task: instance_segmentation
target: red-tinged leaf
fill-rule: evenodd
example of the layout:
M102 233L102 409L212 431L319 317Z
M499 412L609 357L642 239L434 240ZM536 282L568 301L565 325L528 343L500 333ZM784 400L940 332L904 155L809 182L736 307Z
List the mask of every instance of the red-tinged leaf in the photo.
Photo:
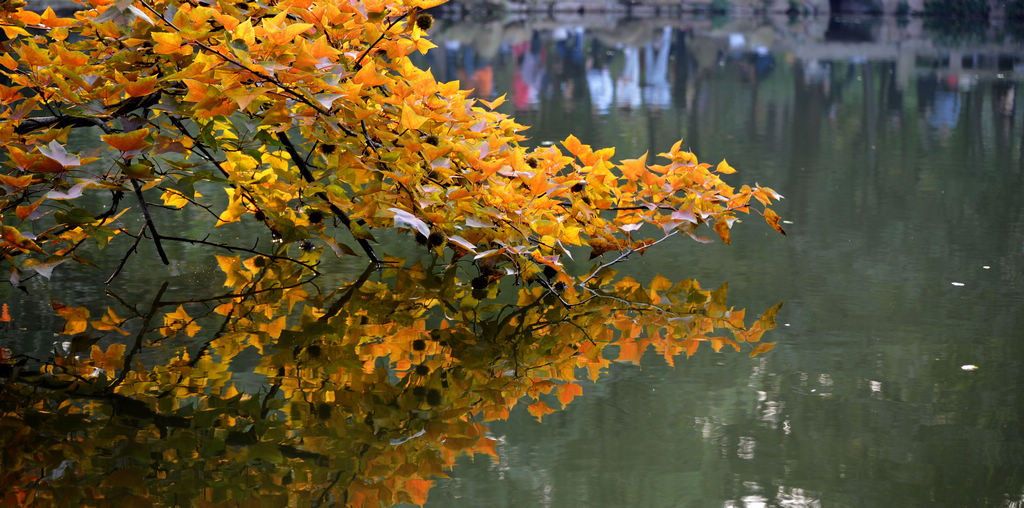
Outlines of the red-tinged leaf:
M104 142L118 150L124 152L124 155L137 154L151 145L146 139L149 134L149 128L145 128L121 134L115 134L101 135L101 138Z
M767 352L772 350L776 343L774 342L762 342L752 349L750 356L751 358L756 356Z
M543 416L555 412L555 410L549 407L545 402L541 401L537 401L527 407L528 412L535 417L538 421L542 421Z
M557 396L559 401L562 405L563 410L575 397L582 395L582 387L576 383L567 383L559 387Z
M0 322L8 322L6 323L12 322L12 318L9 312L9 307L7 303L3 303L0 309Z

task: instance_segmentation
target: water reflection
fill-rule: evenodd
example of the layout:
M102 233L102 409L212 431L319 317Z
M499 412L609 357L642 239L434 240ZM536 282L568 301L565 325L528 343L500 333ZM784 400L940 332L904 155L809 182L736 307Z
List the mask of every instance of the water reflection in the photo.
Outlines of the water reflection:
M630 363L649 347L669 361L704 347L740 346L714 332L730 330L738 342L756 342L773 327L778 305L745 327L743 311L727 306L725 286L710 292L691 279L674 283L662 278L647 285L616 277L607 266L583 294L574 285L553 293L536 281L485 280L476 266L426 255L414 260L387 259L383 272L374 263L335 290L323 291L308 267L288 257L217 257L230 291L175 299L164 281L144 302L128 301L111 291L107 309L96 312L99 301L75 308L53 305L68 323L51 351L29 351L17 342L0 341L0 433L4 438L4 504L91 504L117 496L133 504L236 504L389 506L401 502L424 503L433 477L444 477L457 456L483 454L498 459L495 440L483 423L504 419L521 400L539 420L583 394L577 379L585 373L593 382L610 366L609 355ZM92 329L117 333L106 336L83 332L92 306Z
M589 143L616 146L623 157L658 152L679 137L697 152L728 161L754 180L780 182L792 236L785 242L767 242L756 233L735 247L653 253L636 273L649 274L658 266L687 266L705 279L731 278L731 291L758 302L764 287L786 288L782 349L761 360L698 355L678 370L664 369L651 357L641 370L613 365L610 383L588 387L588 396L543 427L514 411L509 423L494 425L503 464L464 463L431 494L433 506L977 506L1019 504L1024 496L1024 431L1018 417L1022 412L1024 270L1021 263L1024 241L1024 117L1017 111L1016 90L1024 79L1024 46L995 26L986 38L957 43L925 31L920 21L842 19L620 20L562 18L489 25L495 87L487 95L515 98L502 106L534 126L530 132L536 141L561 139L570 131ZM516 95L516 75L533 76L533 92ZM960 370L964 364L979 364L978 371ZM443 49L422 62L438 62Z

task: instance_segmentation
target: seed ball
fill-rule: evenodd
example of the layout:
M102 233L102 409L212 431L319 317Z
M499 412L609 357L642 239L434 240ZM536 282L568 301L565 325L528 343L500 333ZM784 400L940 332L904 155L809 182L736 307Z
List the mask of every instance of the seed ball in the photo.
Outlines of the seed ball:
M254 218L259 221L263 222L266 218L266 216L264 212L260 210L257 210L254 214Z
M567 287L565 283L560 281L561 282L557 282L554 286L555 291L560 293L564 291L565 291L566 287Z
M253 260L253 264L258 268L262 268L266 266L267 264L267 260L266 258L261 256L262 257L257 257Z
M428 135L425 140L426 143L437 146L439 144L439 140L437 136L433 135Z
M443 244L445 239L444 235L438 232L432 232L427 239L427 245L431 248L439 246Z
M442 400L442 395L440 391L436 389L430 389L427 393L427 403L432 406L436 406L441 404Z
M307 251L311 251L314 247L313 243L307 240L303 240L300 244L299 246L300 250Z
M417 375L424 376L428 375L430 371L429 367L424 364L421 364L416 367L415 371Z
M489 281L487 275L481 275L476 277L471 280L471 284L472 288L476 290L485 289L488 285Z
M528 157L525 161L528 166L534 169L538 167L538 160L532 157Z
M433 16L429 14L421 13L416 18L416 26L422 30L427 31L432 27L434 20Z
M321 354L321 347L315 344L307 347L307 352L311 358L318 358Z
M543 274L547 279L551 279L553 277L557 274L557 270L549 265L545 265L544 269L543 270Z
M426 346L426 344L424 340L420 339L416 339L415 341L414 339L412 346L414 351L421 351L425 350Z
M320 147L321 152L325 155L329 155L335 152L336 148L337 148L336 145L330 144L325 144Z
M322 222L324 218L323 214L320 210L312 209L307 209L306 214L308 219L311 224L318 224Z
M579 193L580 192L584 189L585 185L583 182L579 182L575 184L570 188L571 192L575 193Z

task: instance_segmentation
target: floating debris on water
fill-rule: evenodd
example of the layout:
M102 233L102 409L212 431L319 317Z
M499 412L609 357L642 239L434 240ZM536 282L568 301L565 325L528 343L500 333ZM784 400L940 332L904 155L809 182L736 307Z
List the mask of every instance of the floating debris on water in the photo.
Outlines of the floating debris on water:
M982 269L987 270L991 269L991 266L989 265L984 265L983 264Z
M974 371L979 369L980 368L976 365L970 364L966 364L961 366L961 370L966 371Z
M961 282L951 282L952 285L957 287L961 287L965 286L965 283Z

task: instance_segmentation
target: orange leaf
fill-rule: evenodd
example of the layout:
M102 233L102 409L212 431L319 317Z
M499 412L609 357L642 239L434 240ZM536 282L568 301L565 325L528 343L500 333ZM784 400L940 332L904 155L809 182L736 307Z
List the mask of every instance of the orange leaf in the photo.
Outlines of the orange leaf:
M719 235L725 244L730 244L730 231L728 223L724 220L720 220L715 223L713 228Z
M353 78L353 82L369 87L379 86L387 82L380 73L379 73L373 60L369 60L355 75Z
M109 145L125 153L125 155L136 154L151 145L145 139L149 134L149 128L145 128L120 134L101 135L101 139Z
M405 488L409 493L414 504L421 506L426 502L428 496L428 492L432 484L431 480L427 480L418 478L411 478L405 481Z
M616 361L623 362L628 362L639 365L643 352L640 348L638 343L634 340L624 341L626 340L618 342L619 350L619 354Z
M122 368L124 361L123 359L125 354L126 348L125 344L117 343L110 345L104 353L98 346L93 345L90 352L90 359L94 362L95 366L103 369L109 372Z
M537 401L527 407L528 412L532 415L538 419L538 421L542 421L543 416L554 412L555 410L551 408L545 403L542 401Z
M561 386L558 392L558 399L561 404L563 409L576 397L582 395L582 388L579 384L573 383L569 383Z
M775 342L762 342L757 345L750 353L750 357L754 357L760 354L768 352L774 348Z
M16 206L16 213L17 217L21 220L25 220L41 205L45 198L41 198L33 203L28 205L20 206Z
M772 210L768 208L765 208L763 214L766 221L770 226L781 234L786 235L786 233L783 228L779 224L780 216Z
M9 307L7 303L3 303L0 309L0 322L11 322L12 318L9 312Z
M591 151L590 147L588 145L584 145L573 135L569 135L562 143L570 153L571 153L575 156L579 157Z

